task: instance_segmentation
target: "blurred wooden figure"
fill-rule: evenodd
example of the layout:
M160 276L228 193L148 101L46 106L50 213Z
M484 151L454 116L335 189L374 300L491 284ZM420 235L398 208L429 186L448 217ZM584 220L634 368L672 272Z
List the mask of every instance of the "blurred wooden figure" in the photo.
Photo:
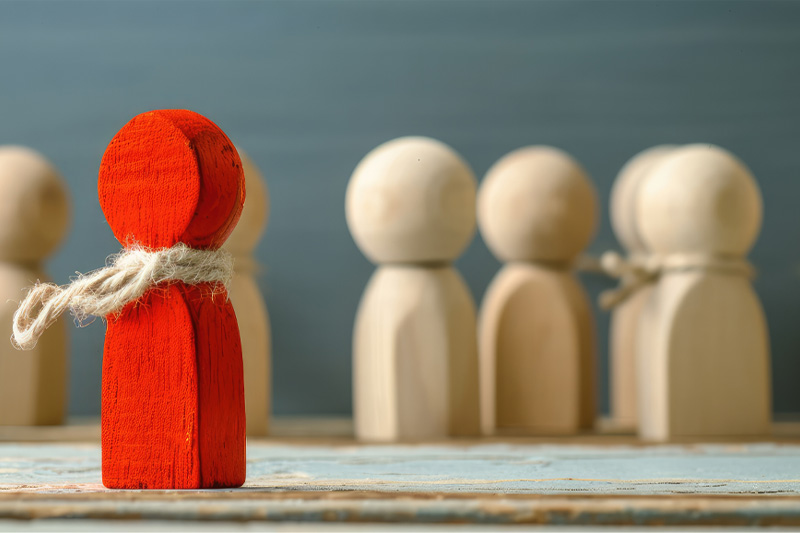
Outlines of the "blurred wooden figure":
M478 220L482 235L490 249L505 264L487 290L482 304L479 325L480 369L483 429L485 433L568 434L592 427L595 419L595 366L593 325L586 294L572 270L573 263L592 238L597 222L597 198L592 184L581 166L563 151L545 146L532 146L516 150L502 158L488 171L478 195Z
M253 252L266 227L269 211L269 199L268 190L263 176L256 165L241 148L237 148L245 175L246 199L239 222L223 247L234 255L235 261L234 274L230 287L230 295L239 325L243 357L247 435L252 436L266 436L268 431L271 397L271 333L267 308L255 278L258 272L258 265L253 257Z
M771 380L766 321L758 298L751 285L752 270L745 257L759 234L762 216L762 203L759 189L749 170L733 155L716 146L696 144L677 148L665 157L640 185L636 203L638 225L644 243L658 259L659 277L643 308L637 343L640 436L649 440L663 440L686 436L729 436L766 434L770 427Z
M475 310L469 290L451 262L459 256L474 236L476 182L471 170L458 154L441 142L423 137L407 137L390 141L374 149L356 167L345 195L348 226L362 252L378 267L365 290L356 317L353 345L355 435L362 440L381 441L436 439L452 435L475 435L479 433L478 374Z
M11 336L12 317L18 303L26 294L22 291L38 280L48 281L41 263L63 239L69 226L70 208L65 184L58 172L42 155L28 148L17 146L1 146L0 151L0 320L7 339ZM49 425L62 423L65 415L66 395L68 377L67 356L67 337L63 318L59 320L44 333L31 353L21 354L8 342L0 343L0 425Z
M619 301L607 306L612 308L609 337L609 354L611 422L615 429L630 431L635 430L637 422L637 390L635 354L636 350L636 331L642 308L650 293L651 287L648 283ZM612 188L610 203L610 219L616 237L627 253L627 262L634 267L647 261L648 252L640 237L635 218L636 208L635 201L638 188L643 178L670 152L676 147L664 145L651 148L639 153L626 163L618 175ZM621 286L636 282L635 275L621 273Z

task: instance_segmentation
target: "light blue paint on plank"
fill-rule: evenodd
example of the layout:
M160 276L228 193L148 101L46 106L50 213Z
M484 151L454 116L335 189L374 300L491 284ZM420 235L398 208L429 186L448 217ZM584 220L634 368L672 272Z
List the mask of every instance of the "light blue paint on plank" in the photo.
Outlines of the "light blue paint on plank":
M560 525L800 525L800 488L794 476L800 469L800 446L782 446L773 444L623 447L485 444L474 446L438 445L402 446L288 446L257 443L249 446L247 485L238 489L187 491L109 491L100 485L100 451L98 445L0 445L0 518L28 519L53 518L196 521L373 522L445 523L528 523ZM690 498L674 497L685 494L695 495Z
M704 494L767 494L800 495L800 446L770 444L621 447L487 444L474 446L350 446L336 447L253 444L248 447L248 472L245 490L256 491L293 490L369 490L395 492L491 492L534 494L595 494L638 495ZM16 490L25 485L42 485L41 490L98 490L100 481L100 452L98 446L38 445L8 445L0 445L0 491Z

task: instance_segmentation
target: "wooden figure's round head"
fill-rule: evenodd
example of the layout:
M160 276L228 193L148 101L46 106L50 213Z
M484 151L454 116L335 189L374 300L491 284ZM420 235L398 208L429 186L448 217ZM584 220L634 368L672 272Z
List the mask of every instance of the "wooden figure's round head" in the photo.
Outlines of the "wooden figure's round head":
M232 143L219 127L203 116L189 110L158 110L137 115L115 135L102 158L98 186L101 207L116 238L125 246L136 244L153 249L170 247L180 242L195 248L216 249L227 239L239 219L245 195L244 177L239 156Z
M595 231L598 213L596 192L586 173L576 161L561 150L545 146L531 146L518 149L504 156L491 167L483 181L478 197L478 220L484 240L495 255L503 261L543 261L561 263L571 261L587 246Z
M454 150L439 141L423 137L405 137L390 141L372 150L358 165L349 182L346 195L346 215L349 228L359 248L373 263L413 263L450 261L458 257L474 235L476 180L469 166Z
M662 145L647 149L637 154L626 163L617 176L612 187L610 201L610 213L611 225L618 240L629 251L635 253L642 253L646 251L646 247L640 236L636 221L636 196L640 185L649 172L668 154L677 147L670 145Z
M0 146L0 259L11 261L38 261L48 255L62 240L69 226L70 208L66 186L58 171L38 152L22 146Z
M739 256L746 254L754 243L760 229L762 217L762 200L758 186L748 168L732 154L716 146L705 144L695 144L678 148L668 155L646 178L640 188L637 200L637 216L642 237L651 251L660 254L713 254Z
M259 169L249 156L241 148L237 148L244 173L247 197L242 210L241 216L234 230L225 243L225 248L235 255L243 255L251 253L258 243L266 227L269 213L269 195L267 186L263 176Z

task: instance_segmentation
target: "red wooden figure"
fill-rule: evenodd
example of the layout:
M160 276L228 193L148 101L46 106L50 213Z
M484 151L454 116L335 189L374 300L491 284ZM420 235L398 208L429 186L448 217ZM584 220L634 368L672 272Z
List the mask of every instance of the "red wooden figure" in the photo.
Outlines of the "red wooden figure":
M127 305L119 315L108 316L102 375L102 483L109 488L184 489L241 486L245 479L245 415L241 347L236 317L224 289L210 284L191 285L172 281L153 286L142 298ZM239 157L231 141L212 121L188 110L160 110L137 115L116 134L102 158L98 184L100 204L114 235L126 247L137 245L152 249L167 248L181 242L193 248L216 249L225 241L239 219L245 196L243 171Z

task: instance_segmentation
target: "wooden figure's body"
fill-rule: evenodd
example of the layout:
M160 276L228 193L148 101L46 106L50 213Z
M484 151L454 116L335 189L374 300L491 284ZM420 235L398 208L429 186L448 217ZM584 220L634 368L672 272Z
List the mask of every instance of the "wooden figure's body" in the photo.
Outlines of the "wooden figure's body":
M11 336L12 317L23 294L22 290L39 280L49 281L40 263L62 240L69 225L69 204L63 180L53 166L37 152L21 146L2 146L0 150L0 323L7 338ZM0 346L0 425L53 425L62 423L66 412L68 373L67 349L68 343L64 319L60 318L42 335L34 349L22 355L7 341Z
M767 328L762 308L750 284L751 269L744 258L757 237L761 223L761 198L756 182L744 164L723 149L710 145L689 145L674 150L645 179L637 196L637 215L643 241L660 259L662 273L643 306L637 338L640 436L651 441L685 437L764 435L770 430L771 384Z
M35 348L22 355L10 345L3 345L0 356L0 425L57 425L63 422L66 411L68 373L67 362L67 335L64 320L60 318L41 335ZM21 289L39 280L44 282L50 280L42 270L12 263L0 263L0 323L7 325L10 332L16 303L20 298Z
M770 429L770 370L766 323L760 302L745 276L703 271L665 273L647 301L638 348L643 357L640 378L645 385L641 396L643 416L640 422L640 434L647 440L666 440L673 437L767 435Z
M224 288L207 284L187 285L181 282L166 282L152 288L139 300L128 304L118 316L109 316L103 362L102 413L102 458L103 484L110 488L163 488L180 489L240 486L245 479L245 417L241 347L235 314ZM239 156L224 133L209 120L188 110L152 111L133 118L112 140L101 163L99 183L100 203L115 236L127 247L137 245L152 249L171 247L180 241L196 248L218 249L238 221L244 199L244 184Z
M649 296L652 286L646 285L612 308L609 334L610 420L616 430L634 430L637 426L637 390L636 335L642 308ZM639 234L636 219L636 197L640 183L654 167L661 160L676 147L662 144L639 153L624 165L614 183L611 193L610 216L615 235L628 254L628 260L635 264L645 262L648 252ZM623 279L619 281L624 284L634 280Z
M637 400L638 396L637 361L636 363L638 329L643 308L650 296L653 287L645 286L630 295L627 299L615 306L611 314L609 329L609 380L610 418L615 429L629 431L633 430L637 427L638 413Z
M239 418L244 405L238 393L242 388L242 363L236 318L226 294L218 292L212 296L213 288L176 283L162 289L153 289L140 301L128 305L119 317L109 319L104 352L102 420L103 424L103 483L110 488L208 488L238 486L244 482L244 421Z
M410 266L380 266L366 287L356 320L354 339L354 402L360 408L356 423L356 433L365 440L382 441L438 439L453 435L474 435L478 433L477 350L474 340L475 324L475 308L470 294L460 275L453 267L425 268Z
M356 319L353 342L354 418L357 439L374 441L424 440L479 433L478 367L475 311L471 296L459 274L450 265L473 237L475 226L475 179L469 167L451 148L430 138L409 137L388 142L371 151L356 168L348 186L346 209L349 228L362 251L379 266L365 290Z
M230 298L235 310L241 336L244 375L245 404L247 416L247 435L252 436L264 436L268 434L270 414L271 394L270 378L271 374L271 334L267 309L259 287L254 278L252 273L240 267L235 270L230 287Z
M481 360L481 384L485 432L560 434L574 433L593 424L595 414L593 368L594 364L593 331L589 306L585 291L571 272L549 268L529 263L509 263L502 268L488 289L482 304L480 330L480 353L486 355Z
M570 265L591 239L596 223L597 199L591 183L577 162L561 151L550 147L534 146L519 149L502 158L490 169L481 186L478 201L478 219L484 240L496 256L506 263L491 284L482 301L478 334L479 339L482 427L485 434L569 434L593 427L596 415L596 377L593 321L585 292L571 271Z
M242 149L237 149L242 162L247 190L247 197L239 222L223 247L234 255L235 263L234 275L230 287L230 298L236 312L241 339L244 374L246 416L248 436L264 436L268 434L271 398L271 332L267 308L255 277L258 272L258 266L253 257L253 251L265 229L269 210L269 196L265 181L258 168Z

